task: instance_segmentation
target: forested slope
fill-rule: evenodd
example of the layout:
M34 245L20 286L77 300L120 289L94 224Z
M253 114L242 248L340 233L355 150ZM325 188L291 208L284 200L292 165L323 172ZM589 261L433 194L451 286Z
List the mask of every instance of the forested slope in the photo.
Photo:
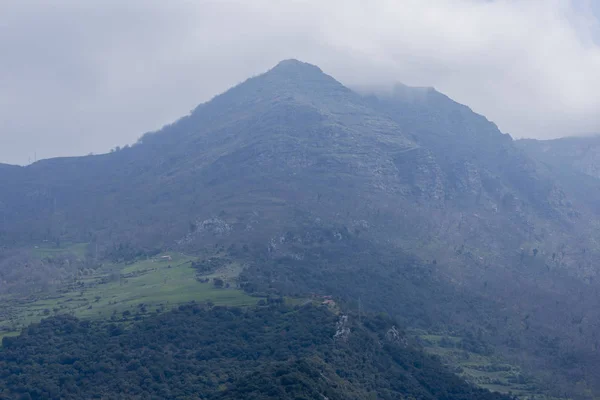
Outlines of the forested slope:
M92 398L248 399L397 399L402 398L425 399L502 399L506 397L472 387L444 369L436 360L410 345L391 320L383 317L365 317L358 321L354 315L336 315L324 307L306 305L299 309L277 306L246 310L231 308L186 305L165 314L149 318L126 329L113 323L85 322L66 316L47 319L28 328L20 337L4 339L0 355L0 398L44 399L49 398L75 399Z

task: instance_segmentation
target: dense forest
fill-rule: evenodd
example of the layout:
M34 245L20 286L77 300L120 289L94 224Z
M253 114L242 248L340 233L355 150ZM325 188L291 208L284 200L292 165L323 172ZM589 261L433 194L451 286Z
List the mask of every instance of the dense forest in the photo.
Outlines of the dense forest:
M3 339L0 355L0 398L39 399L55 398L68 399L94 398L185 399L191 398L212 399L401 399L503 399L507 398L469 385L442 367L438 360L414 347L389 317L380 316L337 315L324 306L305 305L293 308L283 305L273 305L248 309L230 308L191 304L144 320L126 328L118 323L81 321L69 316L52 317L29 327L18 337Z
M401 251L380 245L376 247L340 227L333 226L326 229L312 229L310 233L316 240L311 244L293 239L306 237L309 233L303 231L288 234L287 248L276 256L258 248L247 256L249 266L240 277L242 288L251 293L276 293L280 295L293 296L312 291L342 299L355 309L362 308L371 312L385 312L395 317L402 325L444 334L451 333L468 340L468 347L478 354L504 354L510 360L526 362L530 371L550 371L554 380L541 383L541 390L558 393L573 382L587 381L596 382L593 371L600 369L600 361L593 350L598 344L593 320L582 321L574 317L574 309L582 310L578 297L557 301L555 293L539 294L526 300L539 305L538 312L529 314L518 312L526 293L504 298L493 297L494 291L504 288L508 291L517 290L522 281L515 279L513 288L506 288L504 282L482 281L480 293L455 286L438 277L445 267L435 260L423 260ZM521 262L523 268L543 276L546 267L531 255ZM561 285L555 283L554 290L568 290L576 285L569 277L564 276ZM599 300L597 291L589 286L580 295ZM549 327L560 335L539 334ZM339 240L330 232L344 232L344 240ZM562 321L564 325L554 322L551 326L549 321ZM301 253L302 259L292 256Z

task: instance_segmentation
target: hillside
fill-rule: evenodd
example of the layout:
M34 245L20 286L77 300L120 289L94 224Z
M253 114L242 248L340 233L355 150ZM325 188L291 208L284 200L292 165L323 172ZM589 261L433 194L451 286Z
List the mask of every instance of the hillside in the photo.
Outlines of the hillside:
M427 356L408 343L404 334L395 327L392 320L380 317L366 318L359 324L353 316L332 314L327 308L308 305L296 310L279 305L250 310L196 305L180 306L167 314L152 317L125 330L113 323L89 323L65 316L48 319L30 327L18 338L5 338L0 356L0 398L61 398L65 399L98 398L113 399L125 397L135 399L158 398L182 399L189 398L216 399L397 399L509 399L503 396L472 387L445 370L434 357Z
M575 198L580 208L584 208L595 215L600 214L600 187L598 183L600 176L600 137L595 136L575 137L553 140L517 140L517 145L546 168L552 176L559 181L561 185L568 188Z
M350 90L317 67L289 59L197 107L189 115L155 132L145 134L136 145L103 155L45 160L26 167L0 166L0 249L0 273L6 281L9 272L30 265L16 256L40 244L89 243L83 265L101 262L128 263L167 250L196 254L206 248L223 248L246 269L240 274L240 286L249 293L303 296L312 293L334 295L354 307L392 314L405 326L436 334L470 339L481 354L492 352L505 361L521 368L540 392L589 398L600 392L597 326L600 322L600 295L594 282L599 247L595 235L597 215L574 188L486 119L433 89L399 86L388 92ZM62 274L66 269L54 268L48 274Z
M594 178L600 179L600 136L579 137L573 137L551 140L542 140L526 139L515 142L530 154L558 171L569 169Z

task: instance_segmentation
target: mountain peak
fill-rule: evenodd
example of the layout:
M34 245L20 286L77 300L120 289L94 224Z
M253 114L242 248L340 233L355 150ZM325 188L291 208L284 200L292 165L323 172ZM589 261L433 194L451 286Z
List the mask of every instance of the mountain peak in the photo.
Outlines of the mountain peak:
M287 59L279 62L276 66L271 69L271 71L290 73L302 73L300 72L309 73L324 73L321 69L315 65L294 59Z
M339 84L336 80L322 71L318 66L294 59L288 59L279 62L278 64L262 75L270 79L274 79L278 81L295 82L319 82L324 85L327 82L331 83L335 82Z
M336 97L342 94L347 95L351 93L351 90L345 87L331 76L322 71L318 66L295 59L288 59L282 61L262 75L259 78L255 83L271 85L280 93L285 91L313 96L317 93L323 98Z

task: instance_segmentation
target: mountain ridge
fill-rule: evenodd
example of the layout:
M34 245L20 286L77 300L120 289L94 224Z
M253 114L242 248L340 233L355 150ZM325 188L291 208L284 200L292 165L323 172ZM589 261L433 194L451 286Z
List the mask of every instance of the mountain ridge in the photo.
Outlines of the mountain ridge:
M458 321L455 330L476 333L505 357L516 360L525 348L528 368L550 372L555 384L566 386L579 380L598 385L589 375L600 362L593 352L579 368L564 361L566 353L579 355L597 341L593 328L600 318L593 305L600 305L595 289L588 283L599 273L593 261L600 250L593 235L596 218L579 206L580 196L490 121L434 90L402 87L389 95L356 93L310 64L290 59L195 108L190 114L156 132L144 134L136 145L104 155L41 161L28 167L0 168L0 217L0 246L17 248L42 242L89 242L100 259L118 257L123 248L143 256L164 248L192 253L208 247L247 249L240 257L247 266L245 286L289 295L297 289L331 291L342 297L360 296L373 311L404 312L404 322L437 330L435 321ZM570 323L573 308L582 310L581 323ZM548 351L552 337L562 338L559 345Z

